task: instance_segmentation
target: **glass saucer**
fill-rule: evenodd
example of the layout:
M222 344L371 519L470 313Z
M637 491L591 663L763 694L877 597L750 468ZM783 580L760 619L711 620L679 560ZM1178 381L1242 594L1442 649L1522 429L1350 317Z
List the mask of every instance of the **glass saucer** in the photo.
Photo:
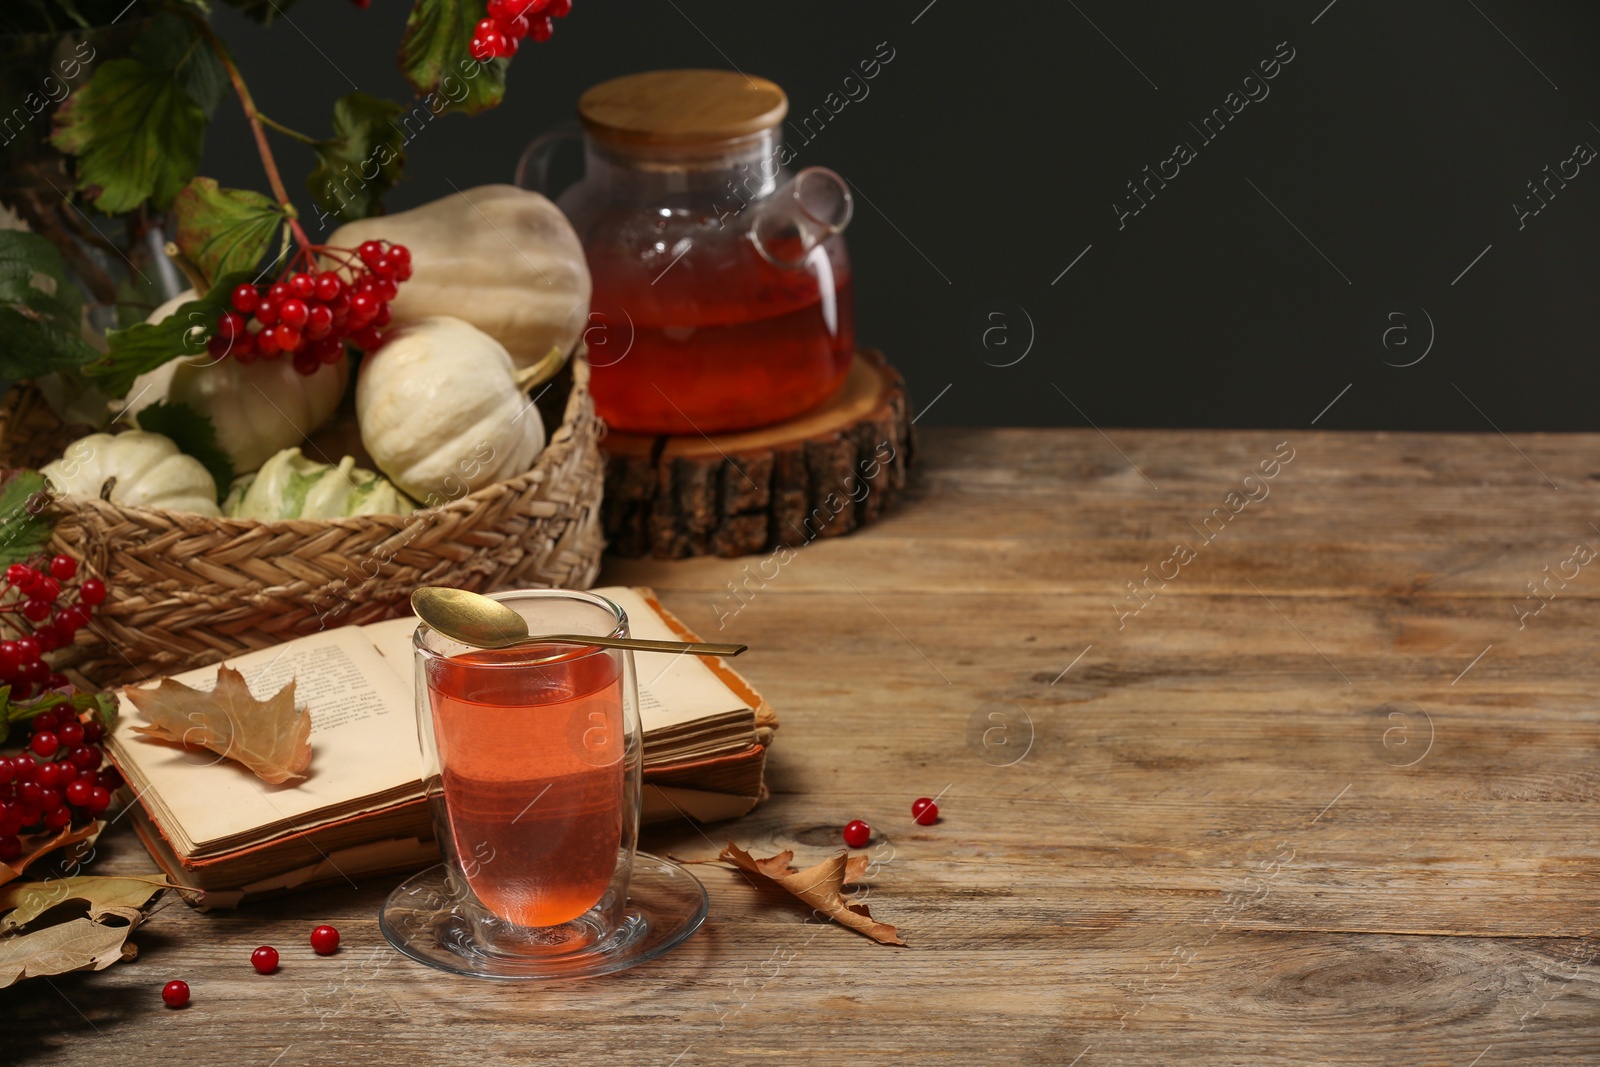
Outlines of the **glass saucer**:
M476 902L453 893L443 863L410 877L390 894L380 912L380 928L390 945L418 962L458 975L499 980L551 980L587 978L622 970L655 958L684 941L700 927L708 912L708 897L702 884L680 864L640 851L634 857L626 911L619 927L601 940L593 939L582 918L559 927L540 930L516 926L487 916Z

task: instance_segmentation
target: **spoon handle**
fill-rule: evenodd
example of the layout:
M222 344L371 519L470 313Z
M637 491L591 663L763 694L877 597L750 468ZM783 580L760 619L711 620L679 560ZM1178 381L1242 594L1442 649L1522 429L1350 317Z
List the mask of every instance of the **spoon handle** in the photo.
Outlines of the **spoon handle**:
M747 650L748 646L743 644L702 643L558 634L531 636L527 642L573 644L651 652L659 652L713 656L736 656Z

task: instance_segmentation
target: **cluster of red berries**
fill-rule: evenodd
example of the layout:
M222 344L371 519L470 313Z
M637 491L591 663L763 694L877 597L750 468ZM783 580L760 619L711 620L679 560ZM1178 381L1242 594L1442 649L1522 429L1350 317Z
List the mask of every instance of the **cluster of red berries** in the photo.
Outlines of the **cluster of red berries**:
M846 845L851 848L861 848L866 846L871 838L871 826L864 821L857 819L850 822L843 828L842 835ZM931 798L923 797L914 801L911 808L913 820L919 825L927 826L935 823L940 818L937 803Z
M214 358L232 357L242 363L290 356L297 372L310 376L322 365L336 363L343 354L346 339L370 354L383 344L382 330L391 320L389 303L412 273L410 251L403 245L368 240L354 251L318 246L302 251L303 269L291 270L267 287L241 283L231 294L231 308L220 315L208 346ZM335 270L317 270L312 256L340 264Z
M9 565L4 572L5 589L0 594L0 616L7 617L23 635L15 639L0 641L0 685L10 685L9 699L13 702L24 700L42 690L66 686L66 678L51 671L42 656L73 643L79 630L88 625L96 607L104 601L108 590L101 580L90 577L75 585L69 584L78 574L78 563L69 556L58 555L50 559Z
M311 946L317 955L326 956L338 951L340 940L339 930L331 926L321 924L312 931L309 938ZM190 1002L190 988L184 980L172 980L162 988L162 1000L169 1008L182 1008ZM251 965L260 974L270 974L277 970L280 959L279 951L271 946L260 946L254 950L251 956Z
M40 713L34 719L26 751L11 759L0 758L0 862L13 862L21 853L19 834L61 830L73 822L87 823L109 807L112 793L124 783L114 767L103 768L104 756L99 744L104 732L97 720L81 721L74 710L67 707Z
M572 0L487 0L487 16L477 24L469 49L471 56L483 63L494 58L509 58L515 55L523 38L529 37L538 42L546 41L552 36L554 28L553 19L566 17L572 9Z

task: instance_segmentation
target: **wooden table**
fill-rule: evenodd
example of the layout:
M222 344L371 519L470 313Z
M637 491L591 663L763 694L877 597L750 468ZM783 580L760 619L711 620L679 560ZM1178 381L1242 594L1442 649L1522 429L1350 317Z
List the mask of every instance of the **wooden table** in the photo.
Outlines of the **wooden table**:
M479 983L429 972L386 949L374 917L388 884L291 897L239 913L196 914L171 898L136 936L141 958L98 974L31 981L2 995L6 1060L78 1064L624 1064L1357 1064L1579 1064L1600 1060L1600 830L1597 691L1600 567L1571 563L1576 545L1600 546L1600 438L1566 436L930 430L918 488L894 516L857 536L813 543L784 565L757 559L614 564L605 580L652 584L692 626L753 645L740 665L781 711L770 803L735 824L651 833L648 848L706 858L730 839L758 853L791 846L808 862L839 848L839 827L858 816L878 828L873 913L899 926L910 948L877 946L718 866L697 867L713 900L705 928L675 953L623 975L554 989ZM346 948L330 960L292 959L273 977L255 977L247 961L256 944L297 945L324 920L342 927ZM131 836L111 834L101 871L144 867ZM194 987L189 1010L164 1011L158 988L174 976ZM943 821L926 829L911 823L910 801L937 793ZM725 591L748 564L753 575L742 608ZM1244 477L1292 448L1269 481Z

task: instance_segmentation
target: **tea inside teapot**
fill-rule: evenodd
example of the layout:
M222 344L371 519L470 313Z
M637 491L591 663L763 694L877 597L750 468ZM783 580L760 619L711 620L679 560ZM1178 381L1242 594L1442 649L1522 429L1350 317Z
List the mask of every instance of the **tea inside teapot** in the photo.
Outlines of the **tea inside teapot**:
M843 381L855 352L850 264L841 233L850 220L852 200L843 179L821 167L807 168L791 179L781 165L789 158L776 131L788 108L782 90L769 81L721 71L669 71L623 77L592 89L579 101L586 146L586 176L558 198L584 245L594 284L587 336L596 409L614 430L647 434L708 434L745 430L787 420L826 400ZM540 184L538 153L548 149L535 141L519 178L523 184Z

